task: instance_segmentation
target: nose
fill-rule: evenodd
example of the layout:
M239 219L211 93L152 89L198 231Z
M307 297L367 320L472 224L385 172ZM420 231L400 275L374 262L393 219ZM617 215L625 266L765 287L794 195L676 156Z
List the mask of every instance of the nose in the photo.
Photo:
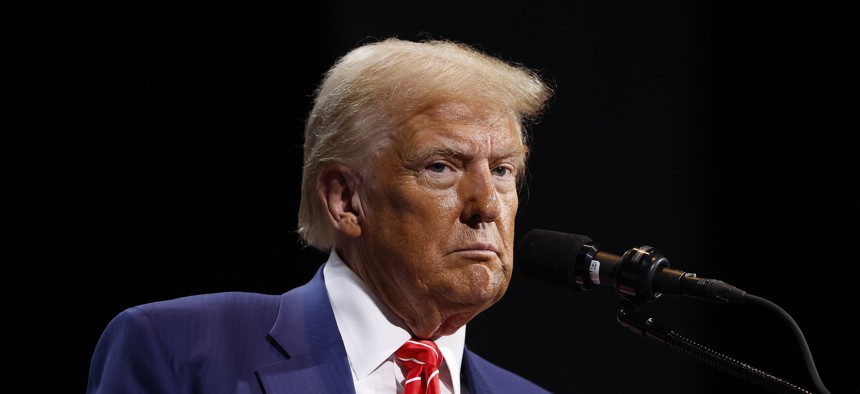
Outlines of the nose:
M472 227L477 228L483 223L493 222L500 214L501 210L499 198L494 183L493 177L489 169L485 169L480 171L472 171L468 173L464 180L460 185L460 193L464 203L460 220L464 223Z

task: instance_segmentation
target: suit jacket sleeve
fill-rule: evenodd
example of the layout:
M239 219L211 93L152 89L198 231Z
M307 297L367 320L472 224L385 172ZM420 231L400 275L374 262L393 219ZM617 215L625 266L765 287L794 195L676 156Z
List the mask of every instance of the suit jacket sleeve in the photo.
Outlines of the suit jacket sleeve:
M116 316L106 328L98 343L91 361L87 394L139 393L170 393L180 387L167 359L163 347L148 318L142 311L136 308L130 308Z

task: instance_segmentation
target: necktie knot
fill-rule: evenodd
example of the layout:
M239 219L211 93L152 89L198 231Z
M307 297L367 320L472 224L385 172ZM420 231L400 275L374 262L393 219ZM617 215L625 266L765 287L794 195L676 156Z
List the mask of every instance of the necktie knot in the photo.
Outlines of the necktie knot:
M440 393L439 381L439 372L438 367L442 364L443 357L437 346L433 341L412 339L409 340L395 352L396 357L408 371L404 384L404 394L436 394Z

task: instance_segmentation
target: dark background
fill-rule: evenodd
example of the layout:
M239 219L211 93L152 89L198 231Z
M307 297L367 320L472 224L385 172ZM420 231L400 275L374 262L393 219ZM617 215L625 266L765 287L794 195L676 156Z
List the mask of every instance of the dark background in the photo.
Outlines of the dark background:
M453 39L537 70L555 86L556 95L541 122L532 127L534 152L517 222L517 239L534 227L585 235L615 254L643 244L655 247L678 269L725 281L784 307L803 330L824 383L833 393L858 392L857 331L849 321L856 310L852 289L856 268L857 175L850 169L856 156L856 70L853 19L847 10L821 2L725 5L721 2L551 2L505 3L364 1L360 4L317 2L293 6L127 6L14 10L8 14L5 63L14 66L4 77L11 117L2 121L12 132L10 210L13 214L11 268L4 278L13 290L6 326L13 328L12 346L22 352L12 371L36 390L55 385L69 392L84 392L89 360L101 332L114 315L135 304L200 293L238 290L278 294L307 281L326 256L301 248L294 233L299 193L303 121L317 83L335 59L360 43L387 37ZM537 282L516 270L507 297L469 324L468 347L554 392L716 393L765 391L628 331L615 321L619 295L607 287L576 293ZM720 305L666 295L647 306L655 319L695 341L811 390L798 344L775 315L751 305Z

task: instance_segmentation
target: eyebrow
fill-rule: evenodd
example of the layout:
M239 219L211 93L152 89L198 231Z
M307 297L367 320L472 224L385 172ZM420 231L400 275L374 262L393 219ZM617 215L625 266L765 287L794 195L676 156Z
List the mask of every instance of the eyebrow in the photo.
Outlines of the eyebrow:
M406 162L415 165L420 164L435 156L448 158L455 157L463 159L468 159L474 156L466 152L470 150L467 144L449 141L447 142L437 142L428 147L412 154L406 154L403 156ZM495 150L490 158L491 162L509 159L519 166L524 165L528 148L523 145L517 145L500 150Z

